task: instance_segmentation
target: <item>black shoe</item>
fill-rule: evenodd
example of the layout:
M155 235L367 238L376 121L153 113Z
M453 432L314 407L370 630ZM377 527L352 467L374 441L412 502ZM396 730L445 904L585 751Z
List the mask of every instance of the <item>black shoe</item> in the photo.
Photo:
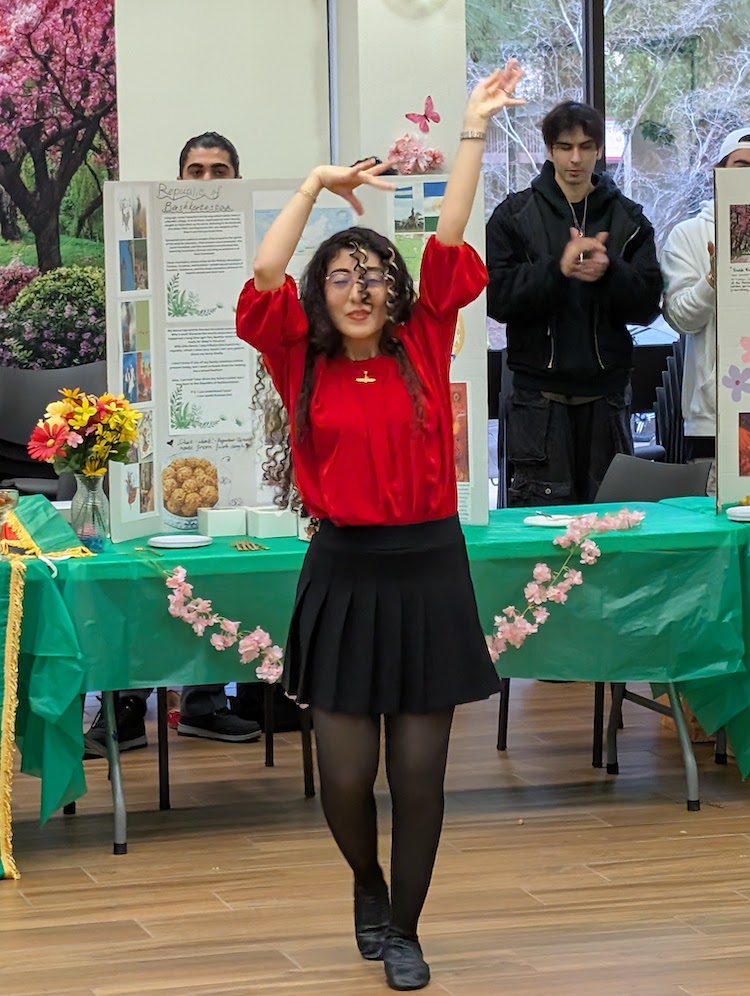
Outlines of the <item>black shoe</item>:
M241 718L225 707L214 712L199 716L181 717L177 729L178 735L203 738L227 742L246 742L258 740L261 735L260 726L255 722Z
M145 727L145 702L133 696L118 695L115 699L116 737L120 752L147 747L147 742ZM84 738L85 749L84 760L107 756L105 726L103 710L100 708Z
M354 889L354 910L355 932L358 947L362 957L368 960L380 960L382 956L382 948L390 922L390 906L387 887L384 881L375 893L367 892L355 882Z
M406 937L391 930L387 934L383 945L382 954L387 981L390 988L399 991L417 990L427 986L430 980L430 970L422 955L422 950L416 937Z
M238 683L236 697L229 697L230 709L234 714L244 719L256 722L265 730L265 689L262 683ZM300 709L294 701L285 695L282 687L277 684L272 687L274 732L280 733L301 730Z

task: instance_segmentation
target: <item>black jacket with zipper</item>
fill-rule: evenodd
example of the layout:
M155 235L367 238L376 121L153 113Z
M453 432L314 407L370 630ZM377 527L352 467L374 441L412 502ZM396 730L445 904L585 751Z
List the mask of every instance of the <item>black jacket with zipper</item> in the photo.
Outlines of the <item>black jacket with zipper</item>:
M495 210L487 223L488 313L497 321L507 323L508 365L514 372L514 383L520 387L583 397L605 395L626 388L632 363L632 340L625 324L648 324L658 313L663 281L656 256L653 229L639 205L625 197L607 174L594 175L586 209L586 236L608 231L606 246L610 264L603 278L591 284L563 276L559 263L574 221L571 207L554 178L554 166L549 160L527 190L509 195ZM579 222L583 220L584 201L573 206Z

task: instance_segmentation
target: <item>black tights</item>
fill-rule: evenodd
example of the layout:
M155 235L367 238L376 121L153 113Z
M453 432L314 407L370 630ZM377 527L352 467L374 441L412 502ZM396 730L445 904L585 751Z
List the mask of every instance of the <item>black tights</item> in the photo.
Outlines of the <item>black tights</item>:
M434 713L391 716L385 717L386 768L393 808L391 876L392 926L407 935L416 935L418 921L429 886L442 827L444 804L443 786L453 707ZM356 882L367 891L374 891L384 878L377 857L377 815L373 789L380 757L380 717L336 713L313 709L323 811L337 844L352 869Z

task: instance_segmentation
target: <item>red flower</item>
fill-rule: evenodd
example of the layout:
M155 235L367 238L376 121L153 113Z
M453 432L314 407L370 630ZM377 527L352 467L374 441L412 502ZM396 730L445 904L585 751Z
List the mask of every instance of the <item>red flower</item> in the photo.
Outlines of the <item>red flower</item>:
M34 459L51 463L64 447L69 431L67 424L63 422L42 421L34 429L27 447L30 456Z

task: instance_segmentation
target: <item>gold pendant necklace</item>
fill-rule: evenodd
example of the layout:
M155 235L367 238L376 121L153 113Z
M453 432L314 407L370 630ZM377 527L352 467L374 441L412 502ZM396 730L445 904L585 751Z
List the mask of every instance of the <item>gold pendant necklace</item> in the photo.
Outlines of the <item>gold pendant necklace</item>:
M372 378L368 376L368 372L369 371L365 370L363 376L355 379L357 383L367 384L376 382L376 378Z

